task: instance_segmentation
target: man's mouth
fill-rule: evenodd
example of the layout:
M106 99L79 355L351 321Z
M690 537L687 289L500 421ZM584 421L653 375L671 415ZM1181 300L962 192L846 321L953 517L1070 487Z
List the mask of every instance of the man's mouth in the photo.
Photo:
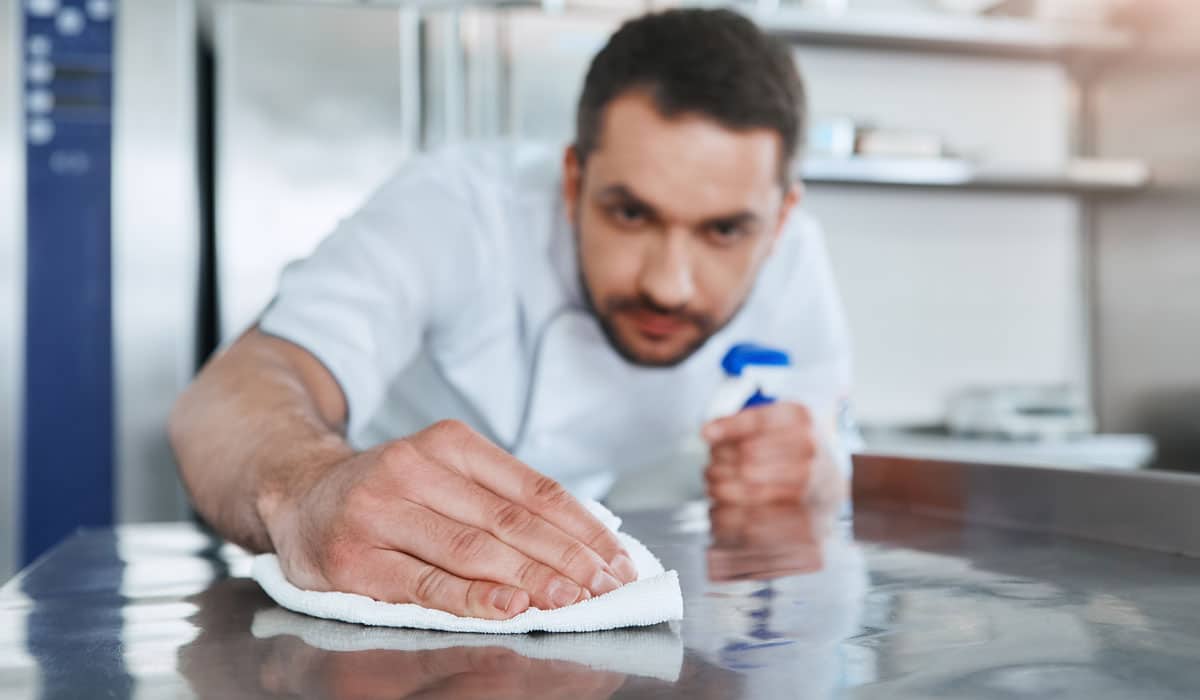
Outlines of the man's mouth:
M658 313L647 310L629 311L629 316L635 327L642 335L655 340L661 340L674 336L684 329L689 325L688 321L676 315Z

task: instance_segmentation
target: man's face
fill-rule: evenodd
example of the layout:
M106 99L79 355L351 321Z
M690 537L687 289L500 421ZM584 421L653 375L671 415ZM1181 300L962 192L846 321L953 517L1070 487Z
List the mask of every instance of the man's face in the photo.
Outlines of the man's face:
M573 148L566 151L564 192L569 214L577 230L582 281L593 308L613 347L631 363L649 366L672 366L686 359L735 315L752 289L758 273L772 249L790 209L799 200L799 185L786 190L780 183L781 138L771 129L732 130L703 116L682 115L668 119L658 112L650 95L632 91L615 99L607 108L598 145L582 167Z

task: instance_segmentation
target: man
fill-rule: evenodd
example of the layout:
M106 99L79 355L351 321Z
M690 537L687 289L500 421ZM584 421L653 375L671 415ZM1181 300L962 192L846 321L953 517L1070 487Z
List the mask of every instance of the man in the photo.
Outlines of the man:
M577 139L557 164L534 149L464 147L414 159L308 258L289 267L259 324L208 364L180 401L171 419L171 438L195 508L225 536L255 551L276 551L289 578L304 589L353 591L384 601L412 602L465 615L503 620L526 609L564 606L614 589L637 575L620 544L574 497L602 497L618 472L665 458L700 427L705 407L720 380L719 361L730 345L747 339L788 349L797 367L792 385L778 389L785 400L704 425L711 452L705 476L710 497L723 503L840 499L845 481L813 416L829 415L848 383L847 341L820 234L794 210L802 191L790 175L804 126L803 86L787 51L736 13L685 9L643 17L620 28L590 67L578 108Z

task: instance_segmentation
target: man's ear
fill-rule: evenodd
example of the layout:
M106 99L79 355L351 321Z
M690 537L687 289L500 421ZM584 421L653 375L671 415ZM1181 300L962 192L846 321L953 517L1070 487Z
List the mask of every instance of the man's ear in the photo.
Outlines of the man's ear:
M779 215L774 228L770 249L772 253L780 237L788 218L796 207L802 202L805 192L805 188L802 181L797 180L789 186L783 197L779 211Z
M569 220L573 222L578 221L578 210L582 187L583 172L577 147L572 144L565 149L563 161L563 173L562 194Z

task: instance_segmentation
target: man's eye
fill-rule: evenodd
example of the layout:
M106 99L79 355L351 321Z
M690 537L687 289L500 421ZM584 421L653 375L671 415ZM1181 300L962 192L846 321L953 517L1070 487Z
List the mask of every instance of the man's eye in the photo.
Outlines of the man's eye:
M645 218L644 210L640 207L635 205L618 205L612 208L613 217L620 223L628 225L641 223Z
M739 237L745 232L741 224L720 222L712 225L711 230L716 237L722 239L733 239Z

